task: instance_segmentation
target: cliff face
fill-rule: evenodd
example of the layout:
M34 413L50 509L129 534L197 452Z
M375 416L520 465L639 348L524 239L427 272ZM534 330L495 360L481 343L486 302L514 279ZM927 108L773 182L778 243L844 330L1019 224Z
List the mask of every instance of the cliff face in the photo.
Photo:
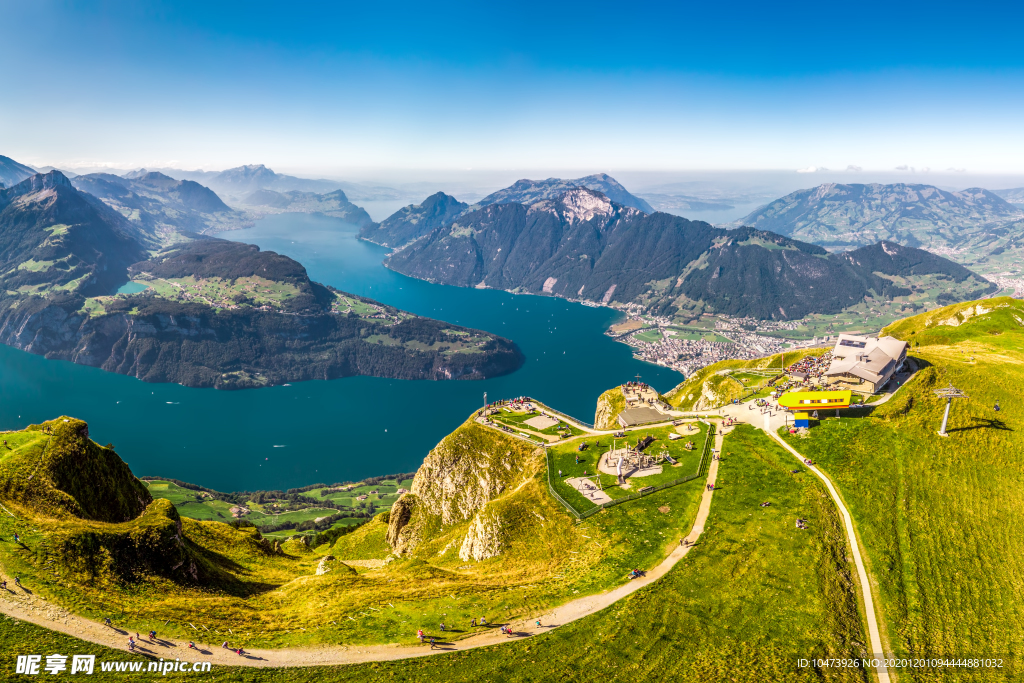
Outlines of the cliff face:
M617 387L601 394L598 400L595 415L594 425L596 429L613 429L619 426L616 420L617 416L625 409L625 400L622 394L621 388Z
M411 552L430 535L470 521L459 551L460 558L480 560L499 555L503 546L504 516L496 502L504 500L535 475L543 465L543 450L472 422L468 422L440 442L429 454L415 476L410 493L396 501L390 514L388 542L396 553Z

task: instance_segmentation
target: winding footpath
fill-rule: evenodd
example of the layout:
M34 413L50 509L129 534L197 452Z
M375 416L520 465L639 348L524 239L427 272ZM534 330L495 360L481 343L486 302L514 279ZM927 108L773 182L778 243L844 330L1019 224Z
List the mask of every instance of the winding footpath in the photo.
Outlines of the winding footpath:
M878 663L875 669L879 683L889 683L890 679L885 662L885 656L877 621L869 577L863 559L850 514L830 479L815 466L808 464L803 456L778 435L777 430L771 430L769 414L764 416L765 431L780 445L800 461L802 465L814 473L825 485L843 519L845 531L851 552L853 556L860 584L867 625L872 658L877 658Z
M195 662L207 662L220 666L287 667L342 665L413 658L490 646L543 633L597 612L662 578L690 551L703 532L710 510L714 490L706 487L691 531L666 559L643 576L608 591L576 599L529 619L509 623L515 634L511 637L501 634L496 623L485 631L458 641L442 643L434 650L425 644L409 645L328 645L304 648L254 649L241 656L216 644L197 643L199 650L188 649L188 641L160 638L152 644L143 636L136 651L155 657ZM13 587L13 577L2 575L14 589L0 592L0 613L87 641L126 652L128 631L77 616L21 588ZM709 467L706 484L715 484L720 461L713 459ZM720 454L727 429L718 431L715 438L715 452Z

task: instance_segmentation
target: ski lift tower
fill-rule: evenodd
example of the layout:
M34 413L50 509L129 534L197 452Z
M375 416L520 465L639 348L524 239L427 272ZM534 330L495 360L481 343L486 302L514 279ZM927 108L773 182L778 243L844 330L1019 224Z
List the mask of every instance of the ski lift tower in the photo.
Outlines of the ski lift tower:
M948 436L946 429L951 403L954 398L969 398L965 393L955 387L950 383L948 387L933 392L938 396L947 398L947 401L940 431L938 432L940 436Z

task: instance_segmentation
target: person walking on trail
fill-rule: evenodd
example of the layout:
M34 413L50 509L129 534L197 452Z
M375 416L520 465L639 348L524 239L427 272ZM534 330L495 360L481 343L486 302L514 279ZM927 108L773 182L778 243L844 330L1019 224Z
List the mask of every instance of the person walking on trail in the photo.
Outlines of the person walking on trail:
M156 637L157 635L155 630L151 630L149 633L149 639L152 643L156 641Z
M471 628L476 627L477 623L475 618L473 618L470 623Z
M222 649L230 649L228 645L228 641L224 641L222 644Z
M445 632L445 626L443 622L441 623L440 624L440 630L443 632Z
M21 587L20 576L21 575L16 575L14 580L16 586Z
M435 639L432 635L432 637L430 637L430 649L435 649L436 647Z
M482 626L488 625L485 617L481 617L479 623Z
M20 543L20 538L17 532L14 532L13 537L15 543Z
M419 642L423 643L424 639L424 633L422 629L417 630L417 635Z
M110 617L105 617L104 620L104 625L112 628L112 624L111 619Z
M235 651L238 656L244 656L246 653L243 648L240 647Z
M536 627L539 628L541 627L541 622L538 618L536 621Z
M1 588L6 591L7 589L7 582L6 580L2 580L4 581L0 582L0 588Z
M190 649L198 649L197 647L193 641L189 641L188 646L186 646Z

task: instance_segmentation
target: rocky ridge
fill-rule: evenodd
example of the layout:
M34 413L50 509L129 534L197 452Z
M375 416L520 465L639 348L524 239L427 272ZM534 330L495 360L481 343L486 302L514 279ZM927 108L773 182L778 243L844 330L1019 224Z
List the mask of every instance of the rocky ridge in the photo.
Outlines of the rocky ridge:
M460 559L479 561L497 556L505 546L506 522L502 509L520 487L533 478L543 466L542 450L529 444L469 421L438 444L427 456L414 478L411 490L396 501L390 512L387 541L396 554L411 553L429 536L454 528L465 528L459 551Z

